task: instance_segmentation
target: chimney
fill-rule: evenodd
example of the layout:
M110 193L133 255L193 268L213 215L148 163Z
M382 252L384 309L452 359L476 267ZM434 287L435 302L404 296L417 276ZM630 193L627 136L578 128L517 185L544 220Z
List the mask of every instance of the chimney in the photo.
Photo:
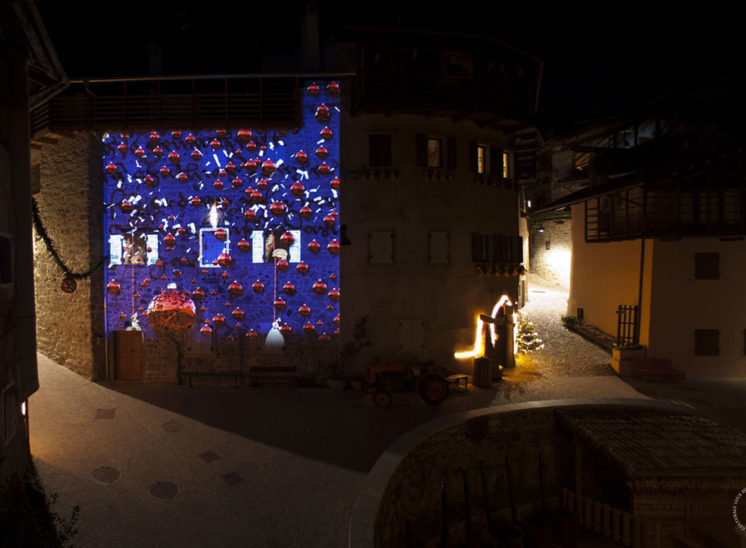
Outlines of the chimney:
M305 12L302 18L301 39L301 70L311 72L319 70L320 58L319 35L319 25L318 6L315 1L306 3Z

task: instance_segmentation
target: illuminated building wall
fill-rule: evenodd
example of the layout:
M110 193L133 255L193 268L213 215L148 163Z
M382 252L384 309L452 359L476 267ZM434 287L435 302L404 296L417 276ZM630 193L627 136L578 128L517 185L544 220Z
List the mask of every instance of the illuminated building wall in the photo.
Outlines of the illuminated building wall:
M103 140L106 271L106 334L138 324L147 339L189 332L191 340L222 340L257 334L262 340L276 319L284 334L326 339L334 336L339 324L339 164L340 93L337 82L310 82L304 89L302 126L288 129L192 130L181 128L153 131L105 134Z

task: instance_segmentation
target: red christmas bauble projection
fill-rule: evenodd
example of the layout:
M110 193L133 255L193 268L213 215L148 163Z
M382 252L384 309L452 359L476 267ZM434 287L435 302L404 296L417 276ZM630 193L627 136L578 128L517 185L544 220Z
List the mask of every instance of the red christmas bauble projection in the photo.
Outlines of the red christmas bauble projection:
M330 182L330 187L335 190L339 190L341 185L340 179L338 178L333 178Z
M120 143L117 148L118 150L121 154L125 154L126 153L128 149L126 144L124 143Z
M240 251L245 252L249 251L250 249L250 245L248 241L244 239L243 239L238 242L237 246Z
M162 166L159 172L161 176L165 178L166 177L170 176L171 172L169 168L166 166Z
M180 156L178 152L174 151L173 151L168 154L168 159L171 163L178 164L180 160Z
M273 215L278 216L282 215L285 213L286 207L284 203L282 202L273 202L270 206L270 211Z
M232 180L232 188L235 190L239 189L242 185L242 180L239 178L237 177Z
M315 153L319 158L323 160L327 158L329 154L329 151L324 146L320 146L316 149Z
M193 152L192 150L191 156L194 161L198 161L201 160L202 156L202 153L198 150L194 150Z
M336 221L336 218L332 215L326 215L323 220L325 226L329 228L333 227Z
M188 180L188 178L186 174L182 172L179 172L176 177L179 182L184 183Z
M232 317L237 321L241 321L245 318L245 314L244 313L240 308L237 308L232 311Z
M322 295L327 292L327 286L323 281L319 279L317 282L315 282L312 288L315 294Z
M250 140L251 139L253 134L250 130L242 129L237 131L237 136L240 142L246 142Z
M331 81L327 86L327 90L330 95L334 96L338 96L340 92L340 87L338 82L334 81Z
M259 279L252 284L252 290L256 293L262 293L264 290L264 285Z
M220 228L214 232L214 237L218 240L222 242L226 241L227 237L227 233L224 229Z
M107 290L110 294L115 295L119 295L121 292L121 287L119 283L114 280L111 280L107 285Z
M320 249L320 245L318 241L314 240L312 240L308 245L308 250L314 253L317 253Z
M286 303L282 298L278 298L274 300L274 305L275 309L280 310L284 310L286 307Z
M317 84L313 83L314 84L310 84L307 88L309 95L314 96L318 96L319 92L319 87Z
M290 246L294 243L295 239L291 232L286 232L281 235L280 239L280 243L285 246Z
M209 323L205 323L201 328L200 331L201 335L205 337L211 337L213 332L213 331Z
M340 253L340 245L338 241L337 240L333 240L328 244L327 248L330 253L334 255L336 255Z
M145 154L145 150L141 147L138 146L134 153L138 158L142 158Z
M282 259L277 262L276 266L278 270L284 272L288 270L289 268L289 264L287 260L283 259Z
M251 201L255 203L259 203L263 200L263 196L262 193L257 190L256 190L252 192L251 197Z
M191 328L196 318L196 309L194 303L190 297L175 289L167 289L154 297L148 306L147 315L149 325L159 334L184 332Z
M162 157L163 153L163 149L159 146L156 146L153 150L153 154L157 157L159 158Z
M144 184L145 184L152 187L154 184L154 178L150 175L146 175L143 180Z
M169 233L164 238L164 244L168 247L172 247L176 244L176 239L174 235Z
M185 140L188 145L192 146L196 143L196 139L194 135L190 133L190 135L189 133L185 139Z
M301 274L306 274L309 270L309 266L304 262L300 262L296 267L297 272Z
M262 171L262 175L266 177L270 176L274 173L276 168L275 164L272 160L268 159L262 163L261 167Z
M241 283L237 281L233 281L229 286L228 291L230 295L235 296L241 296L243 293L243 287Z
M301 217L307 219L313 216L313 214L311 208L307 206L305 206L300 209L299 214Z
M257 217L256 212L250 209L245 211L244 216L245 219L250 222L255 222ZM253 195L252 198L253 200Z
M289 295L295 295L296 291L296 289L295 285L291 282L288 282L284 284L283 288L283 292Z
M303 317L309 317L311 313L311 308L304 304L298 309L298 313Z
M318 173L321 175L327 175L331 172L331 168L328 164L324 163L322 163L318 168Z
M133 208L132 204L128 201L122 201L120 205L120 210L121 208L122 212L127 213L131 212Z
M325 140L329 140L333 137L333 133L331 129L329 127L325 127L321 130L320 135L320 137Z
M296 154L295 158L298 162L302 164L304 164L308 162L308 157L305 151L301 150Z
M205 296L205 295L204 291L200 288L196 288L192 293L192 298L199 301L204 300Z
M305 192L305 188L303 184L299 182L295 182L291 187L290 191L293 196L298 197L302 196Z
M260 190L266 190L267 186L268 186L269 180L267 179L260 179L257 183L257 188Z
M117 168L116 164L112 163L108 163L105 168L106 173L112 175L117 173Z
M315 113L315 118L320 122L324 123L329 121L331 116L331 112L328 106L324 104L320 104Z
M202 201L201 200L199 197L196 196L191 199L191 204L196 207L202 206L201 205Z
M210 144L210 145L213 150L217 150L218 149L222 146L220 140L216 139L213 139Z
M291 334L292 332L292 327L288 324L283 324L280 328L281 333L286 336Z
M307 335L313 334L317 331L315 327L312 323L308 322L304 324L303 329L304 333L309 334Z
M232 263L232 259L230 255L226 253L221 253L218 258L217 261L218 265L222 267L223 268L228 268Z
M160 139L160 136L158 132L153 131L153 132L150 133L150 141L153 143L158 143Z
M333 301L334 302L338 302L340 298L340 292L336 289L332 289L328 294L329 299Z
M224 184L221 180L217 179L213 184L214 188L217 190L222 190L224 186Z
M180 140L182 136L182 132L179 130L176 130L172 131L172 138L175 140Z
M225 322L225 316L222 314L217 314L212 318L212 323L217 327L223 327L226 325Z

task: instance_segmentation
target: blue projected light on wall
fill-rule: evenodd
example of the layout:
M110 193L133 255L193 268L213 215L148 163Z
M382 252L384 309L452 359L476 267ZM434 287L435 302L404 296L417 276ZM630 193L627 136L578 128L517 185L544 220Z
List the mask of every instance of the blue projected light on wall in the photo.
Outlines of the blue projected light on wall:
M261 326L279 320L283 333L325 338L338 331L339 319L339 85L335 82L312 82L304 90L302 127L287 129L193 130L181 129L124 134L116 133L104 135L105 240L108 246L106 306L106 331L123 329L136 321L147 336L188 331L195 337L214 334L221 338L259 331Z

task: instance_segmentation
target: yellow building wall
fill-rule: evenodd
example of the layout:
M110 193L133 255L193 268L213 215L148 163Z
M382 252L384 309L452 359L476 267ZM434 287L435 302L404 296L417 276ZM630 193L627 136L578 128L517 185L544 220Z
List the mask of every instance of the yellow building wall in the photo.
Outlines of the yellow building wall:
M577 204L572 207L572 241L573 245L571 265L570 287L567 310L567 314L577 316L579 307L584 309L584 323L595 326L612 335L617 335L617 309L619 305L636 305L638 301L641 241L632 241L597 243L586 243L584 233L585 221L584 204Z
M746 319L746 293L743 289L743 282L746 278L746 241L724 241L714 238L690 238L677 241L655 241L652 311L648 356L668 358L691 379L745 377L746 373L745 339ZM700 252L714 252L720 254L720 280L699 280L694 277L694 256ZM695 356L695 329L719 329L719 356Z

